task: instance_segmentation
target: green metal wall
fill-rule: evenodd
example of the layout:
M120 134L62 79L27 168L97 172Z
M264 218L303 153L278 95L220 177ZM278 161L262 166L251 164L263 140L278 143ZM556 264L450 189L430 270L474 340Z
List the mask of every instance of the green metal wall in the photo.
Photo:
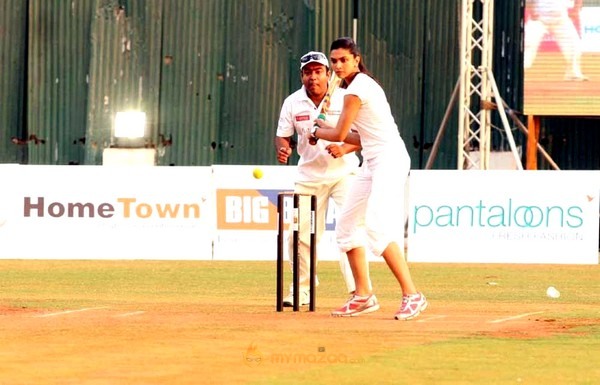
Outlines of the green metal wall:
M459 60L460 14L460 0L453 0L444 2L429 0L424 3L422 22L424 30L420 36L423 45L422 68L422 89L421 98L422 114L414 119L419 119L419 129L413 131L406 141L412 150L414 168L423 168L431 155L431 150L443 120L446 110L450 108L452 113L448 122L433 164L434 168L454 168L457 161L458 109L457 101L451 105L451 97L459 78Z
M301 28L300 30L305 34L308 45L303 47L303 51L316 50L328 53L330 43L336 38L342 36L352 36L353 3L352 0L315 0L313 1L302 1L305 7L310 13L310 28ZM300 28L304 24L299 24Z
M411 155L413 168L423 168L457 80L459 71L458 66L459 0L437 1L432 0L399 2L392 0L385 1L362 1L359 14L360 25L358 39L372 72L380 80L389 100L401 134ZM456 119L452 119L437 156L437 164L445 165L452 164L456 156Z
M0 163L22 163L27 161L28 141L26 141L26 123L24 114L25 108L25 95L27 52L27 46L22 43L26 41L28 13L27 3L21 0L2 0L3 9L0 13L0 152Z
M354 0L3 0L0 31L0 161L36 164L101 164L103 149L110 145L114 114L123 109L140 108L147 112L150 132L147 145L157 148L159 165L276 164L272 143L282 99L300 86L297 58L313 48L327 52L332 39L353 34ZM385 89L400 130L412 155L412 168L424 168L458 77L458 43L461 0L358 0L357 40L365 56L365 62ZM522 0L495 3L494 74L504 100L518 112L522 104ZM599 169L598 119L542 118L541 139L562 169ZM433 168L456 168L457 113L454 107ZM505 133L493 129L492 145L496 149L506 149ZM524 137L514 129L517 144L524 145Z
M171 1L165 1L163 16L163 26L162 49L158 59L161 65L160 96L159 138L157 144L159 165L208 165L216 163L217 146L223 97L223 88L226 72L224 65L225 29L226 2L218 0L209 0L201 2L195 0Z
M217 163L228 164L273 163L274 157L272 142L282 101L289 92L289 79L298 76L299 70L292 64L298 53L298 45L301 41L302 26L307 19L303 3L283 0L228 2L226 14L230 20L235 20L224 25L225 32L224 59L225 74L223 84L223 99L217 147L218 151Z
M159 110L160 64L163 1L159 0L148 1L140 0L95 0L90 34L91 46L90 55L89 96L86 139L86 164L98 164L102 162L102 150L111 144L112 122L117 111L138 109L146 112L148 127L154 140L157 134Z
M26 111L26 135L29 139L27 164L79 164L84 151L84 141L86 125L85 115L88 95L89 41L90 18L93 0L64 1L31 0L21 2L29 5L27 25L28 33L26 43L28 59L23 69L26 73L27 94Z

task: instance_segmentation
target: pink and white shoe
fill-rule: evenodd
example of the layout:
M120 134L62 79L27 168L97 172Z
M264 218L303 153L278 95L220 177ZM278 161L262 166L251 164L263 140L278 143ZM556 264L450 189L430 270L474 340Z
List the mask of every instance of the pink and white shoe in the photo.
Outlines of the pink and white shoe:
M379 309L379 304L375 295L371 294L371 295L364 297L353 295L342 307L335 310L331 313L332 316L347 317L356 316L373 312Z
M417 294L405 295L403 297L401 306L399 310L395 315L395 319L400 320L408 320L412 319L416 317L428 307L428 303L425 297L422 293L415 293Z

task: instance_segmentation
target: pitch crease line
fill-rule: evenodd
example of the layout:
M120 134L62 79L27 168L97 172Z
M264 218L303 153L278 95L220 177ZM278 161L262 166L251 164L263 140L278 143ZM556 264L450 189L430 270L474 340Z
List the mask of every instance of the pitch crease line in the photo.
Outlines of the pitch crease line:
M109 308L105 306L103 307L99 307L85 308L73 310L69 310L58 312L50 313L39 315L33 316L38 318L47 317L57 316L69 314L73 313L89 311L94 310L104 309Z
M499 323L517 319L525 317L532 315L539 314L543 313L543 311L540 311L536 312L526 313L509 317L505 318L498 319L490 321L487 322L491 323Z
M133 312L125 313L116 315L113 317L127 317L131 316L138 315L145 313L145 311L135 311Z
M439 315L437 316L433 316L426 318L422 318L416 321L421 323L426 322L433 320L445 318L448 316L444 315Z

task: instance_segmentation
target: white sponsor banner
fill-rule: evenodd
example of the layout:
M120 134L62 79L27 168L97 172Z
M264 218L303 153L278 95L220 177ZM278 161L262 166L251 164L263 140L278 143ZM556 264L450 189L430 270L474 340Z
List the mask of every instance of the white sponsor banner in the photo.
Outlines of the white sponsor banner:
M290 191L294 189L295 167L290 166L213 165L216 196L216 229L213 254L215 260L274 260L276 255L277 203L277 196L280 191ZM263 174L262 178L258 179L254 177L253 172L257 168L261 170Z
M600 171L485 171L411 170L408 239L408 260L415 262L535 263L562 264L598 264L598 250Z
M293 192L297 168L292 166L213 165L216 194L216 233L213 254L215 260L275 260L277 255L277 200L280 192ZM325 221L325 231L317 247L318 261L338 261L341 255L336 241L335 226L339 211L333 199L329 199ZM291 196L287 196L284 201L284 259L289 260L288 239L291 235L290 226L293 220L293 201ZM263 175L260 179L254 178L253 171L257 169L261 170ZM383 261L383 258L375 257L367 251L368 258L372 261ZM303 201L300 205L308 210L308 201Z
M19 165L13 164L0 164L0 180L2 181L0 189L0 258L6 246L6 240L10 239L9 236L9 232L14 228L14 224L10 219L18 215L19 208L15 205L16 199L15 194L19 188L18 179L18 171Z
M216 194L217 227L214 245L214 260L275 260L277 253L277 200L280 192L293 192L296 176L296 166L281 166L213 165ZM320 260L339 260L339 253L335 239L335 221L337 210L332 199L328 207L325 232L318 247L317 253ZM286 228L284 235L284 258L288 259L287 237L290 235L288 229L293 217L293 203L291 197L286 197L284 204L284 221ZM255 178L252 172L256 169L262 170L263 177L259 179Z
M6 181L0 195L0 258L21 259L165 259L275 260L277 227L277 195L282 191L293 191L296 166L259 166L264 175L260 180L251 175L256 166L172 167L46 166L0 165L0 178ZM581 263L598 264L598 202L600 173L596 171L428 171L412 170L410 180L410 189L408 257L410 261L437 262ZM337 260L339 256L334 232L337 209L331 201L326 222L327 230L318 249L319 260ZM284 214L285 223L291 223L292 201L287 199ZM283 253L287 259L287 243Z
M3 224L0 228L0 258L33 259L211 259L214 228L214 188L212 184L212 171L210 167L143 167L79 166L19 166L10 168L0 168L1 179L11 181L4 185L1 201Z

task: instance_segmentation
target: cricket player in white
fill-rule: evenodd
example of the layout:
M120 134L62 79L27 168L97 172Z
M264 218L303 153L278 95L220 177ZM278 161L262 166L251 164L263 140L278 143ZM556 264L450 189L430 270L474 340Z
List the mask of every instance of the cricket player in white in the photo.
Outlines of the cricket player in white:
M325 221L329 199L332 198L337 207L342 207L359 164L359 160L355 152L359 146L342 143L333 143L322 141L316 145L310 145L308 141L313 124L319 113L321 104L327 91L330 72L328 58L324 53L311 51L301 57L300 66L301 78L303 86L285 99L281 109L275 140L278 161L286 165L292 152L292 140L296 133L298 139L297 150L300 157L297 168L298 172L295 183L295 193L314 194L317 200L317 245L325 231ZM310 296L309 289L310 268L309 253L309 215L300 215L301 221L299 235L300 305L308 305ZM344 90L339 89L331 96L331 102L326 118L329 122L336 123L342 108ZM353 292L355 288L351 270L345 253L340 254L340 267L349 292ZM290 287L290 293L284 300L284 306L293 306L293 291ZM289 237L289 255L292 255L292 237ZM307 202L303 202L306 209L308 206Z
M582 72L581 66L582 46L581 39L569 15L569 9L574 7L574 0L528 0L527 5L530 15L525 25L524 66L526 70L533 66L540 45L545 34L549 32L557 43L567 63L567 68L563 79L573 81L584 81L589 79Z
M400 136L383 89L367 72L357 46L351 38L344 37L336 40L331 45L330 60L332 68L343 81L342 86L347 87L341 116L335 125L328 121L317 119L317 127L310 132L315 138L361 145L364 163L344 205L337 224L337 239L341 250L347 252L356 285L355 293L344 305L331 313L335 316L354 316L379 310L379 304L371 289L365 250L355 233L358 225L365 223L367 232L367 244L375 256L382 256L399 283L402 293L402 302L394 317L399 320L407 320L418 316L428 305L425 295L417 291L404 256L404 188L410 168L410 157ZM357 132L350 130L351 125Z

